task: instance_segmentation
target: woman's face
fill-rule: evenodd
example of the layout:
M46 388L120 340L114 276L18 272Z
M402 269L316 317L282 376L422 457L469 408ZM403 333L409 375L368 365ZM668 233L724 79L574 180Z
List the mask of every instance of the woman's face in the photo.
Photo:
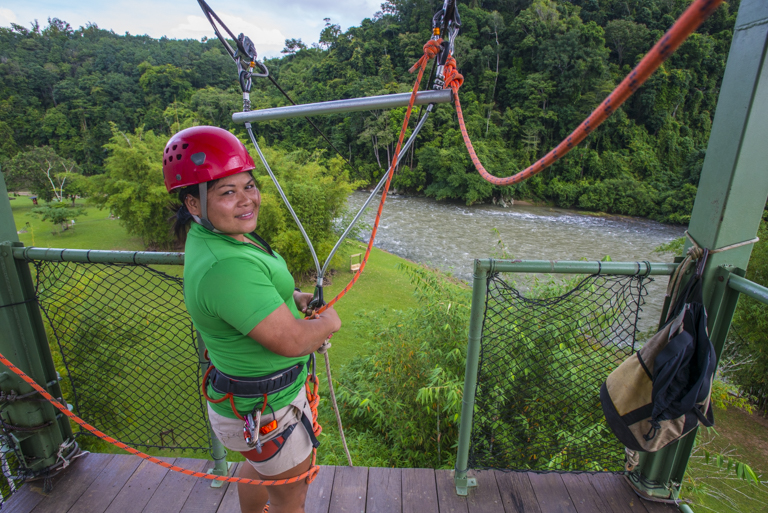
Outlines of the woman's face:
M212 188L208 189L207 200L208 218L215 228L237 240L244 241L244 234L253 232L256 228L261 198L260 193L250 172L243 172L219 180ZM191 214L199 216L201 212L199 199L189 194L185 201Z

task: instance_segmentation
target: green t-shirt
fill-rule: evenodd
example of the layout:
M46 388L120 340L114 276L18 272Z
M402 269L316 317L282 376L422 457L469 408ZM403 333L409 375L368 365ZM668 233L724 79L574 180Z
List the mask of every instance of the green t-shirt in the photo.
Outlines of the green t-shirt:
M225 235L212 232L193 222L185 245L184 292L186 307L207 348L210 359L214 366L225 374L238 377L262 377L308 360L308 356L289 358L275 354L247 336L254 327L282 304L286 304L296 319L302 318L293 299L295 283L282 257L276 253L271 255L251 244L238 241ZM268 402L275 411L289 404L299 392L306 378L306 367L292 386L280 392L269 395ZM256 404L261 405L262 399L235 398L235 405L241 414L250 413ZM228 400L220 403L210 403L213 410L226 417L235 418ZM223 397L209 386L207 392L212 399Z

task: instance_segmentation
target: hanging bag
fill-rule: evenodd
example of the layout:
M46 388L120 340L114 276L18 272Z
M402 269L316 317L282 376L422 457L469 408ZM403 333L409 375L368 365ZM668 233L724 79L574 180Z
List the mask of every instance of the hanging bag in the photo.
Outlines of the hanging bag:
M710 402L711 387L716 366L716 354L707 332L707 315L703 304L701 276L706 258L706 253L700 259L697 271L685 287L671 310L666 323L638 352L631 356L611 373L601 388L600 397L607 423L619 440L631 451L654 452L683 437L701 423L707 427L715 425Z

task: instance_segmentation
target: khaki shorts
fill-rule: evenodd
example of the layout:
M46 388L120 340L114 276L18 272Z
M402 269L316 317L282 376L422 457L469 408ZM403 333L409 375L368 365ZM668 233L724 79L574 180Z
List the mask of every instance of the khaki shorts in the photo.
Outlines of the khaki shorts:
M306 395L305 389L302 385L301 391L289 405L274 412L263 416L261 420L261 427L276 419L278 423L278 428L259 439L262 443L266 442L279 435L287 428L293 424L298 424L281 449L269 459L261 462L248 461L258 473L264 476L275 476L294 468L305 460L312 451L312 443L307 431L301 422L302 412L311 420L312 414ZM228 450L240 452L247 452L253 449L246 444L243 435L244 423L241 419L225 417L215 412L208 403L208 413L211 426L216 436Z

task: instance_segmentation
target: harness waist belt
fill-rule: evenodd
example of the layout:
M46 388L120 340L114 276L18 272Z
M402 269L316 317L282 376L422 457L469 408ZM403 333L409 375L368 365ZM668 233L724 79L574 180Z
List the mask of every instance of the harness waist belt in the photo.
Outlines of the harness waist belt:
M264 377L255 378L251 377L235 377L227 375L212 366L209 376L209 381L214 391L223 394L231 394L236 397L247 398L255 398L279 392L286 389L292 385L300 375L305 364L301 363Z

